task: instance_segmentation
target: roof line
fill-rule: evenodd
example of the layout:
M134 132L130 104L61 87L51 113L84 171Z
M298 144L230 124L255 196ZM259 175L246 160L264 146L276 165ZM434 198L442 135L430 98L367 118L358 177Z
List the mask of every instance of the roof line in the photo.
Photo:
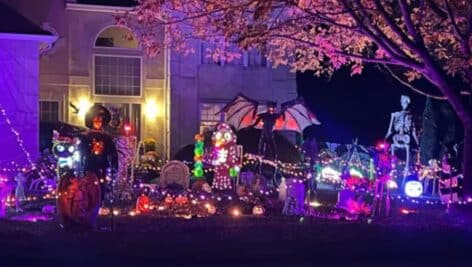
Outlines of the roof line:
M106 13L122 13L133 10L133 7L112 6L96 5L88 4L70 3L66 3L66 10L77 11L101 12Z
M24 40L37 41L48 42L52 42L56 41L58 37L53 35L30 34L16 33L4 33L0 32L0 39L15 40Z

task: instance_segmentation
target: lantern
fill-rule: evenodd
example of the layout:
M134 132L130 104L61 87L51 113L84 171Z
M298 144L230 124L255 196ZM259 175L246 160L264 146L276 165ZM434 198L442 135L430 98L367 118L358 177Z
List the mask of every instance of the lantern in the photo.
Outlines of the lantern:
M208 214L213 215L216 213L216 207L213 205L209 203L206 203L204 207L205 207L208 213Z
M252 210L253 214L254 215L259 216L264 214L265 212L265 210L263 206L259 205L255 205Z

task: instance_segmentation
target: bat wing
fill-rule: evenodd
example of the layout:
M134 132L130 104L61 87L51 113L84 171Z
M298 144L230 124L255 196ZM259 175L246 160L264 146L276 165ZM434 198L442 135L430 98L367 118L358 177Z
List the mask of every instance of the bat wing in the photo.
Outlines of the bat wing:
M238 130L245 128L250 126L256 121L257 117L258 102L247 97L241 94L239 94L234 100L229 103L220 111L217 114L224 112L225 114L226 123L227 123L233 126Z
M280 116L276 122L274 130L278 130L295 131L303 134L303 130L307 127L314 124L319 125L321 124L316 117L315 114L308 109L301 98L299 98L282 104L282 109Z

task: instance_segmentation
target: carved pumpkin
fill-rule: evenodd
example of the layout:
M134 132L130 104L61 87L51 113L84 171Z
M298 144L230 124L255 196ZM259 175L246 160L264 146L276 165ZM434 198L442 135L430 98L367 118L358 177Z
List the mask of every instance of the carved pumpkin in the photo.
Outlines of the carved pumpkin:
M255 205L253 208L252 213L253 211L253 215L258 215L256 216L263 215L265 212L265 210L263 206L259 205Z
M175 202L179 205L184 205L188 203L188 198L185 196L180 195L176 197Z
M144 195L139 196L137 200L136 209L139 212L147 212L150 210L151 206L150 200L147 196L143 194Z
M168 195L164 200L164 202L166 206L171 206L174 202L174 198L173 200L172 196Z
M208 213L208 214L213 215L216 213L216 207L213 205L209 203L208 203L204 205L206 206L205 207Z

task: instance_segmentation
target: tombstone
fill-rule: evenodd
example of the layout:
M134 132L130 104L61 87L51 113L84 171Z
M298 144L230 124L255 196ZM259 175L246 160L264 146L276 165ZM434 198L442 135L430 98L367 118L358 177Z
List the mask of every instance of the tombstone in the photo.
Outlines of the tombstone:
M180 161L174 160L170 161L163 166L160 177L159 183L161 187L167 187L170 185L176 184L181 186L185 189L189 188L190 178L190 172L188 167Z
M291 178L286 180L287 188L287 194L283 210L283 215L304 215L305 186L301 180Z

